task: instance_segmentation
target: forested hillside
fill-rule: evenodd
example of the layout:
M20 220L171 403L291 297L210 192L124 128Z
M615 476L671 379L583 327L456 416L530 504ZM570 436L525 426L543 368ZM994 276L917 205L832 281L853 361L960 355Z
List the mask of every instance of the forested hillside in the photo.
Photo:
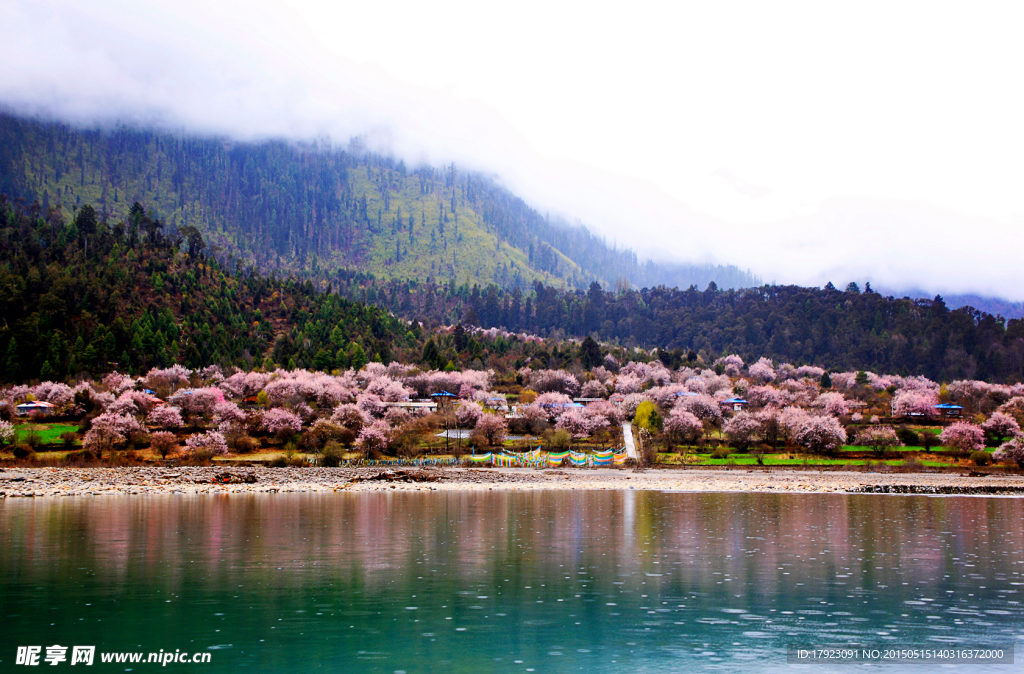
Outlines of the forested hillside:
M581 346L563 340L591 335L606 343L600 352L625 356L622 347L656 347L667 365L708 363L732 352L752 361L762 356L798 364L814 364L837 370L867 370L924 375L939 380L972 378L1011 382L1024 377L1024 320L1005 320L966 308L949 311L941 300L897 299L851 285L846 290L769 286L741 291L656 288L605 292L595 283L586 291L564 291L538 282L528 290L379 279L365 273L337 273L328 281L280 279L237 266L230 270L206 254L201 232L188 226L173 234L136 204L123 222L104 223L88 204L67 221L55 207L45 214L37 207L19 208L0 198L0 364L4 381L103 373L112 369L135 372L180 363L194 369L206 366L344 368L371 360L417 362L434 367L493 367L506 373L527 364L533 367L568 367L585 360ZM500 337L487 341L429 330L458 322L550 337L550 343Z
M974 378L1009 382L1024 379L1024 320L997 317L966 307L950 311L940 297L931 300L885 297L867 287L863 292L853 283L846 290L777 286L766 286L738 291L715 288L678 290L661 287L610 293L595 285L587 291L564 291L538 283L530 291L444 286L365 280L339 279L337 285L344 294L378 304L405 316L418 316L429 322L463 321L488 327L496 326L558 338L592 335L603 341L673 351L672 364L691 351L707 362L727 353L736 353L752 361L762 356L799 364L813 364L837 370L867 370L924 375L939 380Z
M420 331L381 309L315 290L311 281L285 280L228 270L202 253L202 238L195 230L188 230L184 242L165 234L161 223L148 217L137 207L126 221L109 226L100 221L91 205L82 206L74 221L64 222L55 210L45 219L37 212L22 212L0 198L0 379L10 383L37 378L60 380L80 373L133 372L180 363L194 369L216 364L250 367L282 365L328 369L362 364L371 359L389 361L407 349L418 355L421 349Z
M459 322L533 333L559 340L590 335L609 344L662 349L674 361L692 353L706 363L726 353L842 369L868 369L947 380L969 378L1011 381L1024 378L1024 324L964 307L950 311L942 300L897 299L868 291L766 286L737 290L668 287L657 282L672 269L640 263L631 251L611 249L585 229L554 225L491 180L455 169L408 168L400 162L361 153L358 148L296 147L281 143L247 145L129 130L91 131L0 116L0 191L17 196L4 204L0 232L0 357L7 377L60 376L118 366L135 369L178 362L191 366L269 363L331 369L365 358L419 358L425 337L398 319L422 321L430 329ZM489 363L492 352L455 349L447 342L435 365ZM399 318L352 303L350 299L384 308ZM643 288L615 282L626 277ZM711 276L730 270L705 269Z
M610 246L584 228L552 222L488 177L458 171L456 167L407 167L403 162L368 154L355 143L339 149L326 140L303 147L281 142L250 144L129 129L91 130L0 115L0 194L41 204L43 213L58 205L66 219L82 204L93 203L101 220L124 220L132 203L141 202L172 231L189 226L198 228L210 246L208 252L224 260L229 255L264 272L279 271L317 280L341 269L368 272L380 277L528 288L535 281L585 289L594 279L609 287L626 280L636 286L705 284L712 280L725 287L756 286L758 279L733 267L665 265L639 261L634 252Z

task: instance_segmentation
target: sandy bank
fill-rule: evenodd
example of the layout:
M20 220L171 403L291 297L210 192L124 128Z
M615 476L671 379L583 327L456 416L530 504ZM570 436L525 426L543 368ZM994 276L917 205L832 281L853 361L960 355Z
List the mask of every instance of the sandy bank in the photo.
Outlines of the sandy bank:
M391 472L381 468L316 468L129 467L123 468L0 468L0 498L157 494L322 492L512 490L593 490L624 489L670 491L836 493L876 492L893 493L1014 494L1024 496L1024 476L997 476L971 477L966 474L898 474L845 472L730 470L649 470L643 473L613 469L572 470L496 469L398 469Z

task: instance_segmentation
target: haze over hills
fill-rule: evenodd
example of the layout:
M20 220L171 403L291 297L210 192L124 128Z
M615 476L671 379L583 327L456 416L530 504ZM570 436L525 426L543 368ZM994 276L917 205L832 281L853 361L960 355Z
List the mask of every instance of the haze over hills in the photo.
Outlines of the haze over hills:
M669 264L640 261L633 251L612 246L586 228L548 219L487 175L460 172L456 167L409 167L403 162L363 151L357 139L341 149L326 139L301 146L280 141L245 143L132 128L82 129L56 122L33 120L0 114L0 193L61 210L66 218L81 204L92 203L104 218L123 220L134 202L142 203L171 230L194 226L202 233L211 251L223 258L231 257L261 270L325 277L340 269L357 270L383 277L525 288L535 281L584 289L595 280L607 287L628 283L637 287L706 285L712 281L721 287L751 287L761 283L755 275L732 266Z
M995 316L1002 316L1007 319L1019 319L1024 318L1024 302L1016 302L1001 298L985 296L974 294L941 294L945 304L951 309L957 309L963 307L970 307ZM920 288L896 291L879 287L879 292L897 297L928 298L928 293Z

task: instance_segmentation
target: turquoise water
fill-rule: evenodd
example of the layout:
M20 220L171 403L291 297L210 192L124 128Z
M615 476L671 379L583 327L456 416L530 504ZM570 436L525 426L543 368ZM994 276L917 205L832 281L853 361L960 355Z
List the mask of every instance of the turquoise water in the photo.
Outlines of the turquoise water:
M791 669L850 671L850 666L787 666L786 648L846 644L886 647L1001 646L1024 643L1024 499L853 495L714 494L604 491L229 495L0 500L0 618L0 671L32 671L14 665L17 645L95 645L98 652L209 652L209 664L169 663L168 670L293 672L312 670L355 672L676 672L695 668L733 672ZM101 664L95 670L144 672L165 669L156 664ZM1021 665L964 665L956 671L1020 671Z

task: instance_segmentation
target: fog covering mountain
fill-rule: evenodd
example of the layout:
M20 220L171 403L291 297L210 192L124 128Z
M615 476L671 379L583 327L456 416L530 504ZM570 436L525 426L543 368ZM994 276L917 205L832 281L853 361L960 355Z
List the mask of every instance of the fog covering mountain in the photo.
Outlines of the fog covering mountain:
M1001 298L974 294L951 294L945 293L942 297L946 305L951 309L957 309L963 307L969 307L994 316L1002 316L1007 319L1019 319L1024 318L1024 302L1016 302ZM915 299L928 299L933 296L919 288L899 290L891 290L879 287L879 292L897 297L907 297Z
M134 202L141 203L172 232L194 225L203 235L210 251L224 261L231 258L266 272L299 273L312 278L328 278L339 269L359 270L383 277L527 288L535 281L583 289L596 280L606 287L705 286L712 281L722 288L759 286L760 279L733 266L665 264L641 261L632 250L614 247L584 227L550 220L486 175L460 172L457 167L407 166L404 162L365 152L356 138L342 148L325 139L302 146L281 141L245 143L126 127L88 129L0 113L0 194L40 204L43 212L57 207L67 219L79 205L93 204L104 219L123 220ZM635 236L643 236L643 222L637 222Z

